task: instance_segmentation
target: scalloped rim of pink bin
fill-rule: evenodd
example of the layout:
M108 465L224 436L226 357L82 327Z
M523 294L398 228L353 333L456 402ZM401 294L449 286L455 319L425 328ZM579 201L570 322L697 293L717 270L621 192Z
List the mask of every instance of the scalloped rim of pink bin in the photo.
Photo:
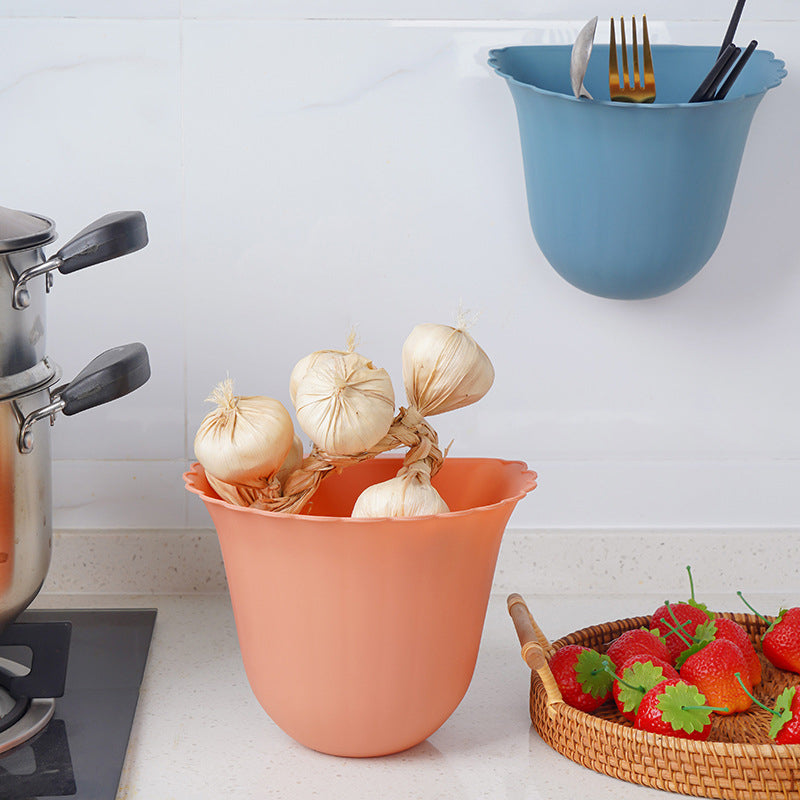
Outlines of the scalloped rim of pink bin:
M466 458L451 460L453 461L492 461L500 464L520 467L520 475L528 477L518 493L491 504L464 509L443 514L412 517L383 517L361 518L304 514L289 514L235 505L220 498L215 494L211 495L195 484L194 479L201 476L205 481L205 470L199 462L194 462L189 470L184 473L183 477L187 490L199 496L204 502L218 505L245 513L260 515L265 517L296 518L300 520L331 520L344 521L350 524L373 524L378 520L391 524L410 524L416 520L430 518L434 516L452 518L470 515L477 511L484 509L499 508L510 504L514 506L537 487L537 472L528 469L528 465L523 461L494 458Z

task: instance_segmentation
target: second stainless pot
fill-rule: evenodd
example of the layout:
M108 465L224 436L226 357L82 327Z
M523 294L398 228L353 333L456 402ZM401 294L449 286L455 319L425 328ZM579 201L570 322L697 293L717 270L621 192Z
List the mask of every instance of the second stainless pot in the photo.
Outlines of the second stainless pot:
M108 350L97 357L70 383L58 386L58 369L46 358L27 371L0 380L0 631L26 608L40 590L49 569L52 533L52 474L50 426L58 412L70 415L121 397L144 384L150 376L149 358L145 345L134 343Z

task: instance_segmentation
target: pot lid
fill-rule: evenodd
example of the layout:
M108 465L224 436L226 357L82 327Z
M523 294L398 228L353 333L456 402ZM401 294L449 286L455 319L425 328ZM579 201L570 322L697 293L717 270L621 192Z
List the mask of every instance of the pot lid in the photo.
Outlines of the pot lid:
M46 356L43 360L28 369L13 375L0 377L0 403L19 397L34 393L53 384L60 378L61 372L60 368Z
M55 225L53 221L45 217L0 206L0 253L23 250L41 246L56 239Z

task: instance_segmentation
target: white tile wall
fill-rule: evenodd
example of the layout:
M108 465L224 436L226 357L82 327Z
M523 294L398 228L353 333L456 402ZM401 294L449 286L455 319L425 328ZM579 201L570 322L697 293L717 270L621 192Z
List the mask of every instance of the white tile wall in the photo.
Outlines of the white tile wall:
M357 326L363 352L390 371L401 396L399 353L403 339L417 321L453 322L459 302L481 314L473 332L495 362L497 383L480 405L435 419L442 441L455 440L451 454L523 458L540 473L540 487L513 515L516 528L795 526L800 522L800 423L800 314L800 276L796 240L800 98L794 65L800 62L800 9L795 0L750 2L740 25L741 38L754 38L786 61L790 76L761 103L752 127L726 231L716 255L694 280L669 296L640 302L604 301L569 287L543 260L529 227L514 109L507 87L485 64L489 48L515 43L570 42L588 16L647 12L655 42L717 43L724 31L734 1L649 0L647 4L472 0L287 2L28 0L0 6L3 205L37 211L55 218L63 241L95 217L120 208L141 208L148 218L151 244L140 254L57 279L49 301L48 351L70 378L96 353L118 343L143 340L150 351L154 378L142 389L123 400L55 424L55 525L64 528L197 528L210 524L200 502L184 493L181 477L210 387L229 372L242 393L267 393L288 403L287 377L295 361L315 348L342 346L351 326Z
M642 5L626 7L613 0L455 0L116 0L112 3L101 0L5 0L0 11L0 17L85 17L146 19L155 18L209 18L220 19L243 18L282 19L390 19L450 20L455 19L500 20L587 19L596 14L605 17L616 14L641 13ZM728 20L734 5L733 0L705 0L701 5L694 0L651 0L644 9L645 13L671 20ZM743 17L748 18L787 20L796 18L795 0L757 0L752 0Z

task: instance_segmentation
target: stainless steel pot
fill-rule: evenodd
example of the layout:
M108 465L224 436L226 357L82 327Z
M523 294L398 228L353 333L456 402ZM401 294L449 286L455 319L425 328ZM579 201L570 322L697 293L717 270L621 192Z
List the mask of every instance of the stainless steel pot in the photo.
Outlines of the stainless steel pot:
M58 412L71 415L118 398L144 384L150 376L149 358L144 344L134 343L108 350L97 357L69 384L52 388L58 378L58 369L46 359L41 368L53 374L44 385L24 387L20 376L0 379L0 631L29 605L41 588L49 568L52 532L52 513L50 425Z
M54 270L66 274L139 250L148 243L145 217L140 211L116 212L100 218L82 230L49 259L44 255L43 247L56 239L55 223L47 217L0 207L0 376L16 375L34 367L46 357L46 296L52 285Z
M64 274L138 250L148 244L146 222L141 212L121 212L107 215L88 226L50 258L45 257L42 248L55 239L55 225L48 218L0 208L0 631L28 606L39 591L49 570L52 535L52 465L49 429L59 412L69 416L125 395L144 384L151 375L147 350L140 342L114 348L99 355L70 383L57 386L61 372L46 354L45 294L49 291L54 269Z

